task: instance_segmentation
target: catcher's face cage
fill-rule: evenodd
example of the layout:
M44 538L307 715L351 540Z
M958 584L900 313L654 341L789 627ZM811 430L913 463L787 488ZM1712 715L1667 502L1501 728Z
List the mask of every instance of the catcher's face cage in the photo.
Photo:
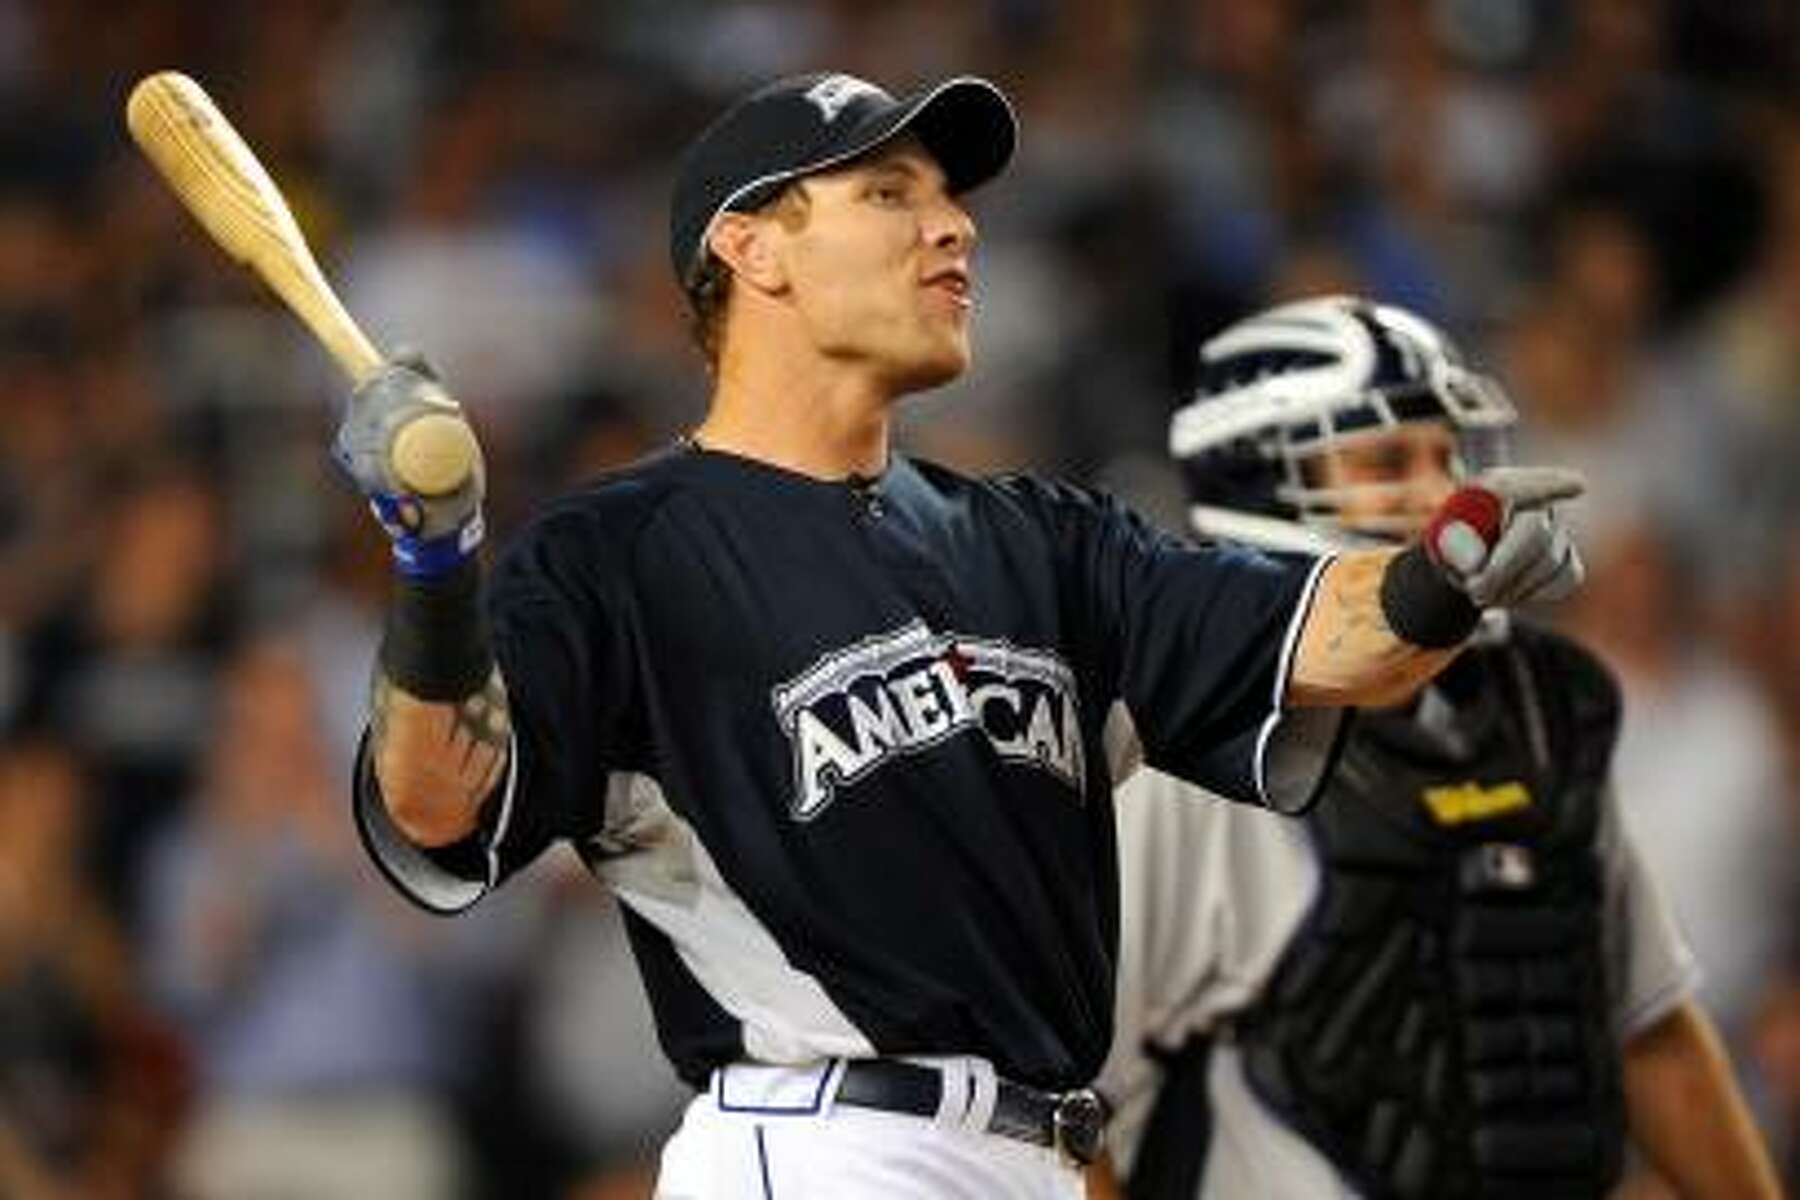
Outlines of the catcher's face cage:
M1278 461L1281 475L1274 489L1274 501L1303 525L1329 533L1382 540L1399 540L1418 534L1423 523L1416 506L1406 503L1420 484L1404 480L1325 486L1325 459L1336 452L1378 441L1409 424L1438 423L1448 426L1454 436L1447 470L1453 483L1510 460L1511 430L1517 419L1512 404L1496 379L1444 362L1429 383L1402 389L1377 389L1362 393L1345 406L1327 408L1311 420L1272 428L1263 449Z
M1222 413L1219 396L1200 399L1177 415L1170 445L1186 469L1197 525L1204 534L1262 543L1280 549L1300 549L1402 539L1416 533L1420 522L1401 501L1418 485L1402 481L1326 487L1323 459L1337 451L1378 440L1409 424L1425 422L1447 425L1455 436L1449 471L1453 482L1509 461L1516 410L1497 380L1439 356L1427 365L1421 382L1372 388L1336 397L1287 395L1280 374L1256 381L1228 400L1235 414ZM1282 531L1284 522L1303 528ZM1347 510L1359 514L1352 524Z

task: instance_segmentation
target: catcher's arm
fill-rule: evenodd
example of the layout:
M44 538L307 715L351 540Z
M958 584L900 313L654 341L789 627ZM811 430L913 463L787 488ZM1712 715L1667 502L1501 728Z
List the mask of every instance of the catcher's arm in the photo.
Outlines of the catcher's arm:
M1625 1094L1632 1139L1659 1173L1682 1195L1738 1200L1778 1200L1781 1191L1769 1153L1731 1073L1729 1062L1709 1018L1690 1000L1626 1042L1623 1058Z
M1084 1171L1085 1200L1125 1200L1110 1154L1103 1151L1099 1158Z

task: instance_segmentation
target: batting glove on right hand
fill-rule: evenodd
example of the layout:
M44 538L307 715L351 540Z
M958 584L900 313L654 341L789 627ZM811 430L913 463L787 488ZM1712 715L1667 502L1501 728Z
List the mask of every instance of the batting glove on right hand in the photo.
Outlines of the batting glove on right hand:
M371 511L391 539L397 569L412 578L429 579L448 573L474 553L484 536L481 504L485 493L485 470L478 448L466 479L452 492L425 497L408 488L393 469L393 442L410 423L427 415L461 415L461 405L445 391L429 364L418 353L402 351L389 360L353 391L331 446L332 458L370 505Z
M1585 480L1578 472L1556 468L1510 467L1484 471L1448 498L1428 525L1423 540L1427 552L1446 577L1479 607L1511 608L1538 601L1559 600L1576 590L1585 578L1585 567L1575 546L1551 508L1556 501L1575 498L1585 492Z

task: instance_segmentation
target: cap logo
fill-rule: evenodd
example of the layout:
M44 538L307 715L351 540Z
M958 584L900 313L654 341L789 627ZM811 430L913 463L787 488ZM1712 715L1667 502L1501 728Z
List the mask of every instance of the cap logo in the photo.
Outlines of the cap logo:
M834 121L846 105L859 96L868 95L882 97L886 94L878 87L868 82L846 74L833 74L822 79L804 94L804 98L817 108L827 124Z

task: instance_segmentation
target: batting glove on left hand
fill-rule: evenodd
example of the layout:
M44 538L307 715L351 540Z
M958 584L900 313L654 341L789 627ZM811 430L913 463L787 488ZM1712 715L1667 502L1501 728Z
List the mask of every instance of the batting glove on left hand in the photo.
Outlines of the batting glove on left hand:
M446 574L474 553L484 535L481 504L485 494L485 469L478 449L467 477L453 492L427 497L410 490L393 470L392 452L395 439L410 422L427 415L461 414L461 405L445 391L431 367L418 352L401 351L353 391L331 446L331 457L368 502L375 517L391 539L396 566L405 575L426 580Z
M1479 606L1510 608L1534 602L1562 599L1576 590L1585 578L1585 567L1575 545L1551 509L1556 501L1575 498L1585 492L1585 481L1579 472L1556 468L1511 467L1484 471L1446 501L1425 531L1425 549L1449 580Z

